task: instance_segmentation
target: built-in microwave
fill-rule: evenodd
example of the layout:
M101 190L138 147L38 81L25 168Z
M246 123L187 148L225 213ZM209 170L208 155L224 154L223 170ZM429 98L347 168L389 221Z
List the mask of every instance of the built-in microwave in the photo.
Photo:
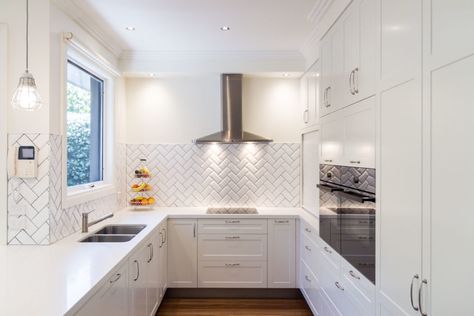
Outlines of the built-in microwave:
M319 186L320 198L320 237L369 280L375 284L375 226L376 222L375 199L375 169L328 165L320 165L320 182Z

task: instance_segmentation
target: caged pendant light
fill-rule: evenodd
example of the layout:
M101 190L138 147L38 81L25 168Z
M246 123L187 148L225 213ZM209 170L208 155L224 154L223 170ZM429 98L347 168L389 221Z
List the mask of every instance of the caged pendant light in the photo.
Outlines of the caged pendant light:
M29 46L29 0L26 0L26 69L20 78L19 82L11 101L12 107L20 110L31 111L38 110L42 104L40 95L36 86L35 80L28 68Z

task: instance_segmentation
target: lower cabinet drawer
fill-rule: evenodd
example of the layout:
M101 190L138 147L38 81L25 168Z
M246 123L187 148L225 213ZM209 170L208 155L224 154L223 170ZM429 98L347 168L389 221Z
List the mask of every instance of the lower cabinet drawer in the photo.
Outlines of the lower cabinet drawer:
M321 312L322 302L321 290L320 286L319 281L316 277L311 271L307 264L302 259L300 262L300 282L301 290L305 298L313 313L313 314L317 315L326 316Z
M239 261L247 260L252 261L267 261L267 235L237 234L228 233L230 234L200 234L198 238L198 256L199 260L205 260L220 261L224 260Z
M300 244L301 245L300 252L302 260L304 260L308 267L315 276L319 276L319 272L321 268L321 264L320 260L321 255L319 246L318 246L304 234L302 234Z
M198 287L205 288L267 288L267 261L199 261L198 268Z
M229 234L233 233L248 234L267 234L267 219L237 219L227 218L225 219L198 219L198 230L199 234Z

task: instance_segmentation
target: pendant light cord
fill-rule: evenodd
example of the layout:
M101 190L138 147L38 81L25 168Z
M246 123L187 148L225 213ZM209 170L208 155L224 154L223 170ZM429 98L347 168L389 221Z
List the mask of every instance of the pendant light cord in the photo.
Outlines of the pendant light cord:
M26 0L26 70L28 73L29 67L29 62L28 58L29 54L29 0Z

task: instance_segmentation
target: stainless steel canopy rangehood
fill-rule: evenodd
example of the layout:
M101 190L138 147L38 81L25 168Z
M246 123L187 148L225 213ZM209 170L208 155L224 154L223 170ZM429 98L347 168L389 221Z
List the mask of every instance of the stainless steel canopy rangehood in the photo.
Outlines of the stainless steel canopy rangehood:
M193 142L197 144L216 143L223 143L227 144L232 143L248 143L246 142L267 143L272 142L272 140L244 131L242 127L242 74L222 74L221 77L222 111L222 117L223 127L222 131L212 134L193 140Z

